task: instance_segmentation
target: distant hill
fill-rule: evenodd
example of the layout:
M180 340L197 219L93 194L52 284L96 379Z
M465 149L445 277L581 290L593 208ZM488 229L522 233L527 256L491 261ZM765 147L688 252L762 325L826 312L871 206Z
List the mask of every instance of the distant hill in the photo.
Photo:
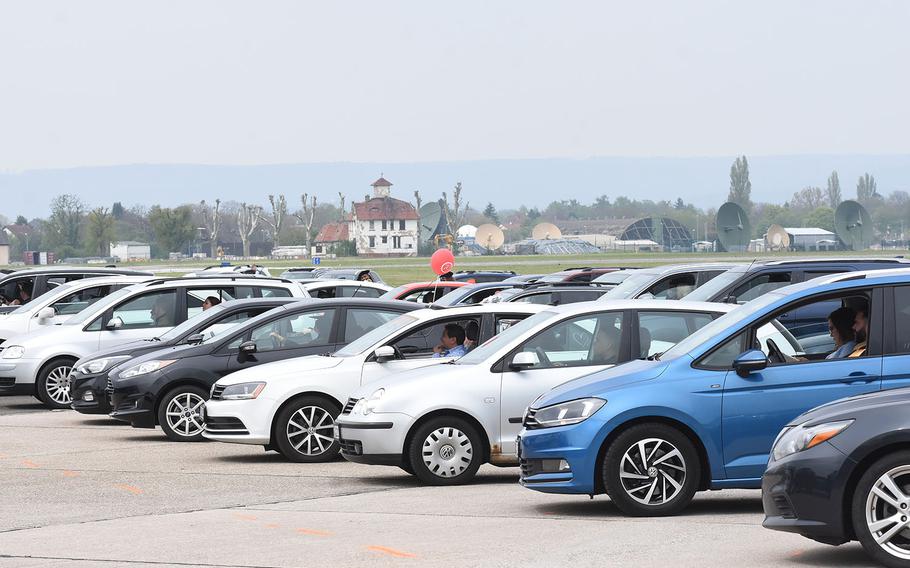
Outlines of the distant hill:
M75 193L91 206L121 201L127 206L135 204L170 206L215 199L258 202L266 205L268 193L287 194L292 209L296 209L301 192L315 193L321 201L337 202L337 192L344 192L348 201L361 200L381 173L394 184L392 195L409 200L417 188L425 201L438 197L442 191L449 191L457 180L463 183L465 199L478 209L490 201L499 209L526 206L543 206L556 199L576 199L585 204L606 193L611 199L621 195L639 199L674 200L678 197L702 207L719 206L726 198L729 182L729 169L734 157L715 157L663 158L598 157L585 159L527 159L415 163L328 163L239 166L199 165L129 165L39 170L0 174L0 213L12 219L20 213L28 217L46 216L51 198L62 193ZM749 156L754 201L782 202L807 185L823 186L831 170L838 169L845 199L854 196L856 179L866 171L875 176L880 194L898 189L910 190L910 155L879 155L859 156L806 155L802 156Z

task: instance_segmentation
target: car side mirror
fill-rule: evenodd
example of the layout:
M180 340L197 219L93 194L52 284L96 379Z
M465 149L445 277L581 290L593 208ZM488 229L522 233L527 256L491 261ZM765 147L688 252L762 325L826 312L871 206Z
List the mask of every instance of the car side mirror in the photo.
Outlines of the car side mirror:
M377 348L374 352L374 355L377 361L381 363L395 358L395 348L389 345L385 345Z
M186 338L186 343L190 345L197 345L202 343L205 339L204 335L200 333L196 333L191 335Z
M724 300L724 303L733 304L737 304L737 298L736 296L731 294L732 295L728 295Z
M54 318L57 314L55 308L50 306L46 306L38 311L37 316L39 323L43 323L47 320Z
M756 349L752 349L741 354L734 360L733 367L738 376L744 378L753 372L759 371L764 369L769 365L769 361L766 355L760 350Z
M119 317L114 317L108 321L105 327L109 330L116 330L122 328L124 324L123 320Z
M239 353L246 355L250 355L255 354L258 350L257 344L253 341L247 341L239 344Z
M540 361L536 353L530 352L518 352L513 358L509 366L511 370L518 371L525 370L539 365Z

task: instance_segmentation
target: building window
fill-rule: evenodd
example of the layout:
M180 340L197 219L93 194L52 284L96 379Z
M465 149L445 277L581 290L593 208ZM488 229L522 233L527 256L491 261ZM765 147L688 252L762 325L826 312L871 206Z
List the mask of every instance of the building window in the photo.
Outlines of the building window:
M382 230L387 230L387 222L386 220L382 220Z
M410 243L409 242L405 248L409 249L413 248L413 245Z
M405 230L405 220L399 220L399 230Z
M375 246L375 236L369 236L369 248L374 248Z
M393 248L398 249L402 248L401 247L401 237L399 236L394 236L393 239Z
M374 220L370 220L369 223L369 229L371 230L375 230L375 222Z
M381 243L383 244L387 244L388 240L388 237L386 236L382 236L381 239Z

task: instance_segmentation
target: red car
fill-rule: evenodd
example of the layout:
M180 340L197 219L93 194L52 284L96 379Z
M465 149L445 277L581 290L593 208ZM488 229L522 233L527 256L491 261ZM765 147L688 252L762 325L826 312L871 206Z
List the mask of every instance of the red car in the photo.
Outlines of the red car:
M467 285L467 282L445 281L433 281L429 282L420 282L407 284L391 289L380 297L380 299L394 299L428 304L436 301L449 292L456 288Z
M538 283L542 282L547 283L572 282L581 283L586 282L590 282L594 279L604 274L618 271L624 269L617 267L585 267L581 268L570 268L544 276L537 280Z

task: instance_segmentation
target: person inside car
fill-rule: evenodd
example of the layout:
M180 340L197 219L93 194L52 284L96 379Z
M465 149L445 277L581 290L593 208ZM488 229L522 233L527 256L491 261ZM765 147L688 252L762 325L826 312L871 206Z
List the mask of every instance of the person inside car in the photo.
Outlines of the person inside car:
M862 357L865 353L867 348L868 330L868 303L865 298L855 298L850 303L855 312L855 316L853 326L853 330L855 333L855 339L856 343L853 351L847 356L850 358Z
M202 305L202 310L205 311L221 303L220 299L214 296L208 296L204 301Z
M464 330L460 325L452 323L445 326L442 334L440 344L434 347L434 353L433 357L460 357L466 354L467 350L464 345L466 335Z
M157 298L151 309L151 316L154 322L155 327L170 327L174 325L175 315L169 307L169 306L173 306L173 298L167 295L163 295Z
M855 322L856 313L852 308L844 306L835 310L828 315L828 326L829 332L835 343L835 351L826 356L826 359L836 359L848 357L856 348L856 334L853 327Z
M479 335L479 327L476 321L472 320L465 325L465 340L463 344L466 351L469 351L475 347L476 347Z
M369 272L370 271L364 270L358 276L358 281L372 282L373 280Z
M602 326L598 330L593 340L591 351L591 361L595 364L614 364L618 361L620 341L620 331L613 326Z
M32 292L32 286L31 282L26 281L17 283L17 296L8 304L20 306L25 304L31 300Z

